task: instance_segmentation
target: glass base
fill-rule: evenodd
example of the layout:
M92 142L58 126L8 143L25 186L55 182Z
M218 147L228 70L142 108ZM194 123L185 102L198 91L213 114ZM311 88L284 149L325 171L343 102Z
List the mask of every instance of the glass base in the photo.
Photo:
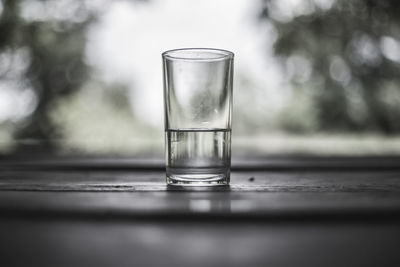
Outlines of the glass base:
M179 186L214 186L229 185L229 174L189 174L191 175L185 174L167 174L167 183L168 185Z

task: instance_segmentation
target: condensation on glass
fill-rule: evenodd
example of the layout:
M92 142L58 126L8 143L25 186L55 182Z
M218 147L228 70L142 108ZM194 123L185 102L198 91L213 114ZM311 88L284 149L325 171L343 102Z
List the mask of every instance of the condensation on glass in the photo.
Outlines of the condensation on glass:
M197 186L228 185L230 178L232 99L233 67L234 53L225 50L202 48L188 48L167 51L162 54L164 79L165 125L165 136L166 168L167 184L174 185L193 185Z

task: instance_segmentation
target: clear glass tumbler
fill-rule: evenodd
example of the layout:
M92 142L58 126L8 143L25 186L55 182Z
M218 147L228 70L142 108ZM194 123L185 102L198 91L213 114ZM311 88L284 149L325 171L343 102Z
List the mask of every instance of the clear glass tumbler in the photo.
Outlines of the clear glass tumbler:
M167 184L174 185L208 186L229 184L230 176L231 148L232 87L233 79L233 53L225 50L204 48L188 48L167 51L162 54L164 79L166 167Z

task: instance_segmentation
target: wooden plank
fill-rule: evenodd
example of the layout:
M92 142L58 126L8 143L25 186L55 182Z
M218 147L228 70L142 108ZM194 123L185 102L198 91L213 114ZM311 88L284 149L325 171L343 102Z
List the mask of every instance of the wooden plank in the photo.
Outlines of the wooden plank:
M396 194L335 193L265 193L259 194L238 192L234 193L216 192L184 192L180 193L146 192L107 192L63 192L1 192L0 197L0 214L4 217L22 217L31 218L38 217L55 218L60 217L65 219L72 218L102 219L147 220L214 220L263 221L280 220L362 220L366 219L375 220L398 220L400 216L400 196Z
M303 156L271 156L257 157L253 156L245 157L232 157L232 169L236 171L244 170L249 171L259 170L266 171L291 171L306 170L310 171L331 170L367 170L371 171L378 170L400 170L400 156L365 156L361 157L351 156ZM86 157L80 156L76 157L50 156L41 156L36 157L10 156L0 156L0 170L60 170L133 170L147 170L152 171L157 170L161 171L165 169L165 159L159 156L151 157Z
M163 181L165 173L161 171L152 172L78 171L62 172L2 171L0 175L0 213L13 215L46 216L72 216L134 218L149 218L162 217L166 219L182 218L186 216L190 219L195 218L223 219L230 218L243 219L306 218L393 218L400 218L400 176L398 171L374 172L303 172L299 173L263 172L233 172L231 186L211 188L189 188L167 187Z
M291 174L256 172L250 174L246 172L233 174L232 185L228 187L183 189L175 187L167 187L164 182L155 182L164 177L162 172L111 173L53 172L43 173L21 172L10 176L6 173L2 174L0 185L0 214L28 214L32 216L46 215L65 216L87 216L139 218L163 217L167 218L196 217L253 219L260 218L312 218L328 216L332 218L363 216L383 218L390 217L400 217L399 176L397 172L388 172L371 175L367 173L303 173Z
M25 191L128 191L132 192L143 191L200 191L249 192L400 192L400 171L363 172L331 172L327 171L313 172L287 172L289 173L260 171L246 172L233 172L230 186L223 186L212 188L193 188L167 187L165 183L165 173L161 171L126 171L120 172L108 171L37 171L1 171L0 176L0 191L10 190Z
M38 220L29 221L13 220L1 220L0 225L1 246L0 253L2 266L98 266L172 266L176 267L185 266L199 267L208 266L339 266L400 266L400 255L397 250L400 239L398 224L371 224L367 223L345 224L317 224L313 223L301 224L272 224L246 223L236 224L212 222L136 222L132 221L114 222L99 220L94 221Z

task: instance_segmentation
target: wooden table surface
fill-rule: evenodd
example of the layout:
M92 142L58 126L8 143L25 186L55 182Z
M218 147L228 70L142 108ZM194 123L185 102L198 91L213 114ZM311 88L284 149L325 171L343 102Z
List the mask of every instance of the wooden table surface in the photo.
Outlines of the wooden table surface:
M343 158L282 157L242 159L234 160L230 186L213 188L179 188L166 186L162 159L107 159L103 158L81 159L26 159L5 157L0 159L0 258L1 266L400 266L400 159L395 157Z

